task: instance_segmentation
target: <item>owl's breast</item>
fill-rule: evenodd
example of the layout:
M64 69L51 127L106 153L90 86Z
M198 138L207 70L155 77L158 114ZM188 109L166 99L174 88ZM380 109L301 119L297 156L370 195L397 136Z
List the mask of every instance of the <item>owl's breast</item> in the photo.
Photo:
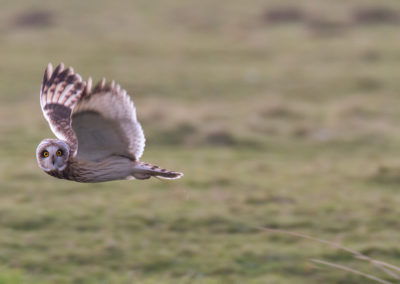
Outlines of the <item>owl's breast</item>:
M48 174L54 177L61 179L65 179L70 180L67 168L62 171L53 170L49 171L44 171Z

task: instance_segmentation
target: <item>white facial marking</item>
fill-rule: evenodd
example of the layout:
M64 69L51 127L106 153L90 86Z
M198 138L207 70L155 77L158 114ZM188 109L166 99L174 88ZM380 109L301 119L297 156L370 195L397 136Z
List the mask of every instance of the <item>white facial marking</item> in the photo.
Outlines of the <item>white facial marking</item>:
M55 170L58 171L62 171L66 168L67 164L68 152L66 152L70 149L65 149L65 146L61 144L62 145L56 145L59 143L53 142L55 143L50 143L46 146L41 148L41 150L38 154L38 161L41 168L46 171L51 171ZM46 155L45 156L44 152L47 151Z

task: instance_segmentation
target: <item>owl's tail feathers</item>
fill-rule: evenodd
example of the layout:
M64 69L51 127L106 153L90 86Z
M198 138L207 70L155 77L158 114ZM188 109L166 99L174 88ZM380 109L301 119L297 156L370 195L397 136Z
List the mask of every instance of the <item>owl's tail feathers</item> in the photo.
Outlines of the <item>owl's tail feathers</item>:
M135 179L148 179L153 176L154 177L156 177L166 179L177 179L182 177L183 173L179 172L171 171L161 168L157 166L142 162L136 162L133 168L132 175Z

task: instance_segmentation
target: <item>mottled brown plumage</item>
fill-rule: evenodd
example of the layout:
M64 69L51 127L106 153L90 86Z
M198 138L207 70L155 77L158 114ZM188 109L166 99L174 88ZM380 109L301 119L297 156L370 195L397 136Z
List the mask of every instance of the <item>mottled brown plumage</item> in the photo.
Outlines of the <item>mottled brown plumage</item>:
M139 161L145 146L145 137L141 126L136 117L136 110L133 103L127 93L112 81L107 84L104 78L91 90L92 81L90 77L85 83L79 74L74 73L71 67L65 69L63 64L58 65L54 71L50 63L45 71L41 89L40 100L43 113L51 128L58 139L44 139L37 148L37 155L38 165L47 173L57 178L83 182L99 182L124 179L147 179L152 176L169 179L180 178L183 174L178 172L170 171Z

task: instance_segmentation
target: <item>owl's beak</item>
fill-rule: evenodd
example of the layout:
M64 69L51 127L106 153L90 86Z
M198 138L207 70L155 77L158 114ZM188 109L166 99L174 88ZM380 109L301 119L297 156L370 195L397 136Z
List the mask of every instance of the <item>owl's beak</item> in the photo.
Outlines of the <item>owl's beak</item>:
M55 165L55 158L56 157L52 156L52 164Z

